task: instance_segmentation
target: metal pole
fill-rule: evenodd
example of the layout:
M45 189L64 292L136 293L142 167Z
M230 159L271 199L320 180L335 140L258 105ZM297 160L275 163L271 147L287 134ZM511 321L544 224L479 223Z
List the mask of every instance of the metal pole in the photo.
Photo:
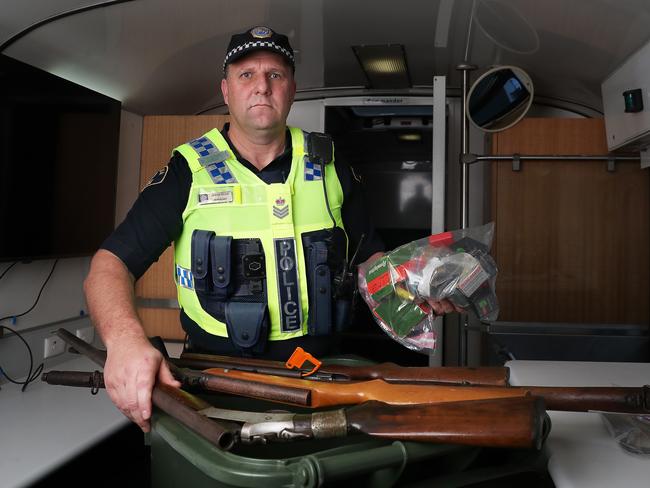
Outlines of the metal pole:
M462 155L469 153L469 120L467 115L468 93L468 83L469 71L476 69L476 66L464 63L457 66L458 70L462 71L463 82L462 89L462 99L461 152L461 226L462 230L469 226L468 218L468 214L469 194L468 190L469 184L469 164L463 162Z
M543 161L547 160L566 161L636 161L640 160L640 156L622 156L614 155L610 156L604 155L520 155L492 155L488 156L480 155L473 157L467 164L471 164L475 162L488 161L510 160L533 161Z
M460 157L461 169L461 200L460 205L461 223L461 229L466 229L469 225L468 211L469 205L469 164L465 160L464 155L469 153L469 122L467 114L468 96L468 85L469 71L474 71L477 67L467 63L463 63L457 66L458 70L462 71L463 80L462 93L462 98L461 153ZM461 314L459 325L459 362L461 366L467 365L468 347L468 338L467 334L469 323L469 319L467 314Z
M445 185L446 151L446 76L433 76L433 114L432 125L433 129L432 166L431 180L432 184L432 211L431 234L437 234L445 231ZM429 366L442 366L444 335L443 317L435 317L433 325L433 329L436 335L436 348L429 356Z

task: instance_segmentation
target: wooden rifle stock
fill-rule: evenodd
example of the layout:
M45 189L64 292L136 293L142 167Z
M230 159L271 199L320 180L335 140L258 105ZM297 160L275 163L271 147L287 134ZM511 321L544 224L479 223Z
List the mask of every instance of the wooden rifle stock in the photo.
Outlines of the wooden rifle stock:
M241 436L243 442L263 442L281 439L332 438L358 433L391 439L436 443L448 443L488 447L531 448L539 449L550 429L550 420L545 412L543 400L537 396L419 405L390 405L382 402L372 401L350 407L312 413L290 415L280 414L275 419L271 413L268 417L246 419L247 413L213 409L216 416L222 414L227 418L244 414L238 418L247 422L242 426Z
M163 411L188 427L216 446L224 450L228 450L234 445L235 439L233 425L229 423L213 421L199 414L192 405L204 407L209 405L188 393L163 385L155 385L152 391L152 403ZM76 350L90 359L97 364L103 367L106 359L106 352L95 348L64 329L57 329L57 335ZM46 373L45 380L50 373ZM103 376L101 381L103 385Z
M650 386L636 387L556 387L522 386L517 388L524 389L532 394L544 397L548 410L571 411L600 411L630 413L650 413Z
M311 393L308 406L317 407L362 403L366 401L375 400L395 405L454 402L458 401L518 397L533 395L543 397L548 410L579 411L600 410L613 412L636 413L650 413L650 387L531 387L525 386L511 387L426 385L408 384L393 384L378 380L355 382L339 382L335 383L283 377L216 368L204 371L211 375L266 383L272 385L308 389Z
M532 448L539 449L550 428L550 419L546 416L543 401L540 397L527 396L525 397L454 402L438 404L394 406L379 402L371 401L345 409L349 430L361 432L375 436L403 440L460 444L487 447Z
M316 380L341 381L357 381L379 379L392 383L439 384L456 384L496 386L507 386L509 377L509 369L505 367L404 367L391 363L382 363L377 365L363 366L358 366L323 364L316 374L310 377ZM290 377L301 377L305 371L287 369L284 362L252 358L240 358L205 354L183 353L180 359L171 359L173 363L179 366L194 369L224 368Z

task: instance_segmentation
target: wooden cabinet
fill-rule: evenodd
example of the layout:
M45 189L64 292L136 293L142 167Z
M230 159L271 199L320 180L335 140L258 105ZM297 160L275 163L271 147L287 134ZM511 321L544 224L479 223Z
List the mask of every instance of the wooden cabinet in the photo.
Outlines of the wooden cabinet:
M554 161L522 162L520 171L514 171L510 161L492 162L492 217L496 224L494 255L499 267L497 289L501 310L499 321L539 322L647 324L650 320L650 171L640 169L639 162L616 162L614 171L608 171L606 161ZM492 154L606 155L607 151L603 119L536 119L532 118L492 137Z
M148 116L144 117L140 181L141 189L155 172L168 163L173 148L183 143L200 136L214 127L221 129L228 120L229 116ZM140 303L145 302L162 305L176 301L176 290L173 269L173 246L170 246L139 280L136 284L136 295ZM185 334L180 325L178 309L167 306L151 307L138 306L138 312L148 336L160 336L167 339L183 340Z

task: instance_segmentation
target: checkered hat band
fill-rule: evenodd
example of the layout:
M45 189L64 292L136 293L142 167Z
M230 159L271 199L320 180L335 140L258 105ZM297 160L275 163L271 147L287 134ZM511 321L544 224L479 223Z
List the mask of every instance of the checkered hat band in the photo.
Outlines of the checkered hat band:
M266 47L274 49L278 51L287 57L294 63L294 56L286 49L278 45L273 42L267 41L253 41L255 42L250 42L240 45L228 52L226 56L223 65L224 70L226 65L231 57L235 54L253 48L259 48Z

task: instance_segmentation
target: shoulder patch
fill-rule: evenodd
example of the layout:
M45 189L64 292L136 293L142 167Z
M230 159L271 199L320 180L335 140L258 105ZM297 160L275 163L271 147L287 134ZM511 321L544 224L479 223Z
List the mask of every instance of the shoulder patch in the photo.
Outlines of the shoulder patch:
M168 172L168 166L165 166L159 170L154 174L143 188L143 190L151 186L162 183L164 180Z

